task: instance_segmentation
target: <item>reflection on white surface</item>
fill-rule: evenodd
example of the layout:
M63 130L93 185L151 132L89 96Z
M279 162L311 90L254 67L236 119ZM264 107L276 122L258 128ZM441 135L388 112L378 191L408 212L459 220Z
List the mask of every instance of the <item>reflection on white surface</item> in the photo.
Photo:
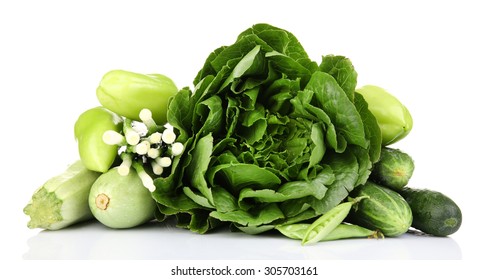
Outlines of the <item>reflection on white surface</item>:
M166 223L155 223L132 229L124 230L111 230L93 221L58 231L43 231L28 240L29 250L23 255L24 259L133 259L187 260L194 259L202 260L209 259L243 260L274 259L331 259L340 260L349 259L353 260L372 259L376 260L399 259L462 259L462 252L455 240L449 237L443 238L428 236L419 236L412 234L405 234L400 237L377 240L369 239L352 239L323 242L310 246L302 246L299 241L288 239L278 234L264 234L257 236L223 230L203 235L197 234L184 229L180 229Z

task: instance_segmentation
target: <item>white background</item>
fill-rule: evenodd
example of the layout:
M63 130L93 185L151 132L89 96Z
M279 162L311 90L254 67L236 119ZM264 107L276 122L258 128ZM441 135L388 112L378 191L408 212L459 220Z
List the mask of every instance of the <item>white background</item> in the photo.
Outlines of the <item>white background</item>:
M488 165L485 132L487 128L486 85L488 59L486 37L488 22L483 1L259 1L153 1L38 1L2 1L0 5L0 104L1 190L1 256L6 267L10 270L47 278L47 268L70 266L78 272L73 276L88 275L93 271L115 273L122 271L128 275L139 275L122 264L92 262L84 263L41 263L22 260L29 251L28 240L36 237L40 231L26 229L27 218L21 211L36 188L77 158L77 149L73 134L73 124L82 111L98 105L95 90L103 74L112 69L121 69L144 73L160 73L170 76L179 87L189 86L209 53L219 46L233 43L239 33L256 23L264 22L286 29L296 35L312 59L320 61L322 55L330 54L345 55L351 59L359 75L358 85L371 84L382 86L398 97L409 108L414 120L413 132L396 146L414 157L416 168L410 186L435 189L453 198L463 210L463 224L459 232L449 238L460 247L462 262L423 262L387 262L386 267L408 271L411 267L432 268L431 275L456 276L476 268L480 258L486 259L486 175ZM311 263L326 266L321 276L328 277L326 271L337 272L338 268L360 276L359 270L350 270L349 265L364 268L378 263L359 262ZM146 272L166 280L169 271L154 271L169 264L163 262L140 264ZM271 259L282 259L270 252L269 264L279 264ZM218 250L218 240L212 239L216 247L209 250ZM195 252L201 259L206 258L203 252ZM400 272L399 278L409 276Z

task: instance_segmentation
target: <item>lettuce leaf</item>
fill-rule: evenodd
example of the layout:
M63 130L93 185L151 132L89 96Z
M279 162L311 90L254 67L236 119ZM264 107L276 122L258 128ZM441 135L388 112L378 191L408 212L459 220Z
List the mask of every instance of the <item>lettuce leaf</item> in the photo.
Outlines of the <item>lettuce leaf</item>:
M185 153L175 158L169 175L155 179L156 191L152 194L158 205L157 219L163 220L168 216L177 216L178 226L200 233L204 233L215 227L226 225L250 234L256 234L273 229L276 225L297 223L317 217L343 201L354 188L367 180L373 163L378 161L381 141L379 128L364 99L355 93L357 74L348 58L341 56L324 56L320 65L311 60L295 36L288 31L266 24L258 24L240 33L234 45L219 47L210 54L194 80L195 89L184 88L170 100L167 119L179 132L178 140L185 144Z
M357 74L350 60L343 56L328 55L322 57L322 61L319 66L319 70L327 73L334 77L334 78L350 100L354 102L355 94L355 90L357 83Z

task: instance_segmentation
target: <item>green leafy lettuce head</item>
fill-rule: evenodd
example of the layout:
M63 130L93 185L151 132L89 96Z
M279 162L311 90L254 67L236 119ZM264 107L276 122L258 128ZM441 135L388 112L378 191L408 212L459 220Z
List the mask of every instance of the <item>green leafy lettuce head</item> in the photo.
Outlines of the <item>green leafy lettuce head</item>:
M152 195L158 203L158 219L162 220L171 215L177 215L178 225L202 233L223 223L229 223L247 233L259 233L273 228L277 225L289 224L313 218L324 213L338 204L358 185L367 181L373 163L379 159L381 140L379 128L364 99L355 92L357 74L349 60L341 56L324 56L320 65L311 61L296 37L289 32L266 24L258 24L240 34L233 45L221 47L210 54L194 81L194 90L185 87L171 99L168 111L168 120L179 132L178 141L184 143L186 153L174 159L171 175L155 179L156 190Z

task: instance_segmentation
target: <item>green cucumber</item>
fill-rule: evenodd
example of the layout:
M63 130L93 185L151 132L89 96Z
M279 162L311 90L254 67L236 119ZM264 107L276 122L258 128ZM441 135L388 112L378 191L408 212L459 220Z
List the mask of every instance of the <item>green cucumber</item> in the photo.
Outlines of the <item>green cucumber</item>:
M400 190L406 186L413 174L414 168L415 168L413 159L406 153L398 149L383 147L381 153L379 161L374 166L370 178L372 181L396 191Z
M460 228L462 221L462 212L456 203L451 199L445 195L439 192L427 189L423 189L404 188L400 192L410 206L413 216L413 221L412 226L422 232L436 236L445 236L453 234Z
M408 204L402 196L396 192L388 188L384 187L369 181L363 185L356 188L351 194L352 197L357 197L366 196L370 198L362 200L350 211L347 221L374 230L379 230L387 237L398 236L408 231L412 223L412 212Z

